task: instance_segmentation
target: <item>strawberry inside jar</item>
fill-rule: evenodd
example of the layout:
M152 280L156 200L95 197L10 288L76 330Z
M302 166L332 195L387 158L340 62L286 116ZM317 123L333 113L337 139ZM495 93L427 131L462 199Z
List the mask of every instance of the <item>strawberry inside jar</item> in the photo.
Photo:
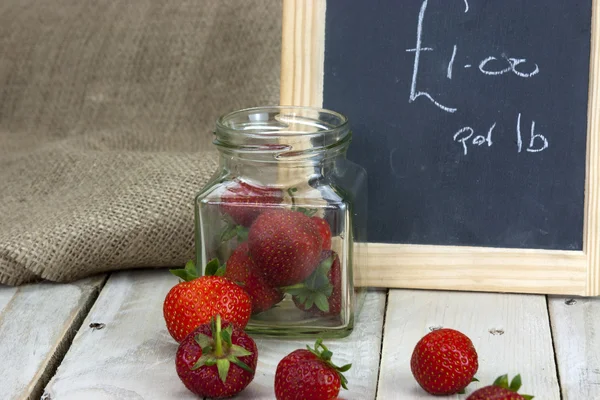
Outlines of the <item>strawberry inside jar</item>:
M347 118L333 111L306 107L258 107L236 111L222 116L217 120L213 143L220 154L219 166L194 199L196 265L207 265L209 260L218 259L218 270L203 272L221 274L244 288L252 300L252 315L246 329L251 333L277 336L344 337L352 331L361 290L355 284L366 259L366 207L367 177L364 169L345 158L352 136Z

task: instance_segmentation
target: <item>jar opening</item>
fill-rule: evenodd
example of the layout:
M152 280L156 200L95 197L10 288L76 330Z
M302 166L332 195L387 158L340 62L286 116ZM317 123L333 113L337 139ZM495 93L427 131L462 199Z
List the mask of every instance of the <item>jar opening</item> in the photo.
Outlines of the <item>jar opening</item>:
M239 152L269 155L275 161L312 157L316 153L321 153L333 150L345 151L349 143L351 135L346 117L334 111L319 108L290 106L270 106L244 109L225 114L217 120L214 143L220 151L231 152Z

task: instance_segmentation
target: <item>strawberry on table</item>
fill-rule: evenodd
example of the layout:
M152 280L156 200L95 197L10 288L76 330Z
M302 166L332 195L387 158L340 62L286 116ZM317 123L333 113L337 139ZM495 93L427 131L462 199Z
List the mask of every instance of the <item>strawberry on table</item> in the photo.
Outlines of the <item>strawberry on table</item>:
M181 270L172 270L171 272L185 280L172 287L165 298L163 306L163 314L168 331L175 340L179 342L198 326L209 322L211 318L218 314L225 320L238 326L242 329L247 325L251 314L252 304L250 297L246 291L229 279L221 276L204 276L197 278L199 274L191 261L186 264L186 268ZM218 262L215 260L210 263Z
M350 369L351 363L338 368L331 360L332 354L319 338L315 344L315 348L298 349L285 356L278 364L275 377L275 394L277 400L329 400L337 398L341 387L347 390L347 381L342 373Z
M284 209L264 211L254 222L249 229L248 239L250 255L254 261L258 271L263 275L268 284L274 287L288 286L301 282L309 276L318 266L323 240L316 224L311 218L300 212Z
M250 296L252 303L252 312L253 314L268 310L283 299L283 294L279 289L269 286L265 281L264 277L256 271L256 267L249 255L249 247L246 241L236 248L227 261L224 276L230 279L243 287Z
M252 185L242 181L228 188L221 197L221 210L230 216L235 223L249 228L252 223L260 214L271 206L279 204L283 201L283 193L280 189Z
M200 325L181 342L176 353L176 370L179 377L186 387L195 394L211 398L222 398L232 396L242 391L254 378L258 355L256 344L244 331L236 326L226 323L222 326L220 316L218 315L208 324Z
M325 315L335 315L340 313L341 309L342 288L341 287L341 269L339 257L333 250L324 250L321 254L319 265L315 271L302 283L282 288L287 293L292 294L292 298L297 307L303 310L314 314Z
M478 369L478 355L470 339L462 333L454 329L443 328L429 333L420 340L413 351L411 361L411 372L421 387L430 394L439 395L445 395L457 393L461 393L469 383L473 381L474 376Z
M530 400L534 398L534 396L517 393L521 386L521 379L520 375L516 375L512 380L509 386L508 379L508 375L502 375L496 379L496 380L492 385L481 388L471 394L466 400Z
M332 235L330 227L326 220L317 216L311 217L315 222L323 239L322 250L331 250L331 239Z

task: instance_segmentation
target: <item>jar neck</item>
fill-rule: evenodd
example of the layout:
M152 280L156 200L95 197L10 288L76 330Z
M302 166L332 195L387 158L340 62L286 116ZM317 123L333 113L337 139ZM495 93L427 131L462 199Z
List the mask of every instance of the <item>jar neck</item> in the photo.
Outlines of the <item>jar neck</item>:
M245 176L253 180L267 179L271 182L276 181L283 184L306 179L314 174L323 174L339 160L345 158L346 152L351 140L351 134L346 117L332 111L307 107L261 107L237 111L222 117L217 121L214 143L221 155L221 166L235 176Z

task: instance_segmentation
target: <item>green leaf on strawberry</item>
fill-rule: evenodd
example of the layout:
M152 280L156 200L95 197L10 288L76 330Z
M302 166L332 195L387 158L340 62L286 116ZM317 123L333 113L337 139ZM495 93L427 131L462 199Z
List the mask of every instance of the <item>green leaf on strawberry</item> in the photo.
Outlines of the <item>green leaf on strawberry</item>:
M193 260L188 261L183 269L170 269L171 273L176 276L187 282L197 278L200 276L200 272L196 266Z
M322 343L322 339L317 339L314 349L307 345L307 349L321 360L331 368L335 370L340 378L341 384L342 387L347 390L348 379L342 374L351 368L352 364L346 364L340 367L336 366L331 360L333 353Z
M530 400L534 398L534 396L525 394L519 394L518 391L521 387L522 383L520 374L517 375L509 382L507 374L500 376L491 385L483 387L472 393L466 400L483 400L491 398L500 400L507 399L517 399Z
M221 234L220 238L221 242L226 242L232 239L236 236L236 229L237 225L230 224L226 226L226 227Z
M283 291L290 294L296 298L298 302L303 305L306 310L310 309L314 305L323 312L329 312L329 304L328 299L331 295L333 291L333 286L330 282L328 277L334 258L332 254L322 261L312 274L302 283L282 288Z
M226 264L220 264L219 260L217 258L213 258L215 259L210 260L208 264L205 267L205 275L210 276L224 276L226 268Z
M226 242L231 240L235 238L240 242L246 241L248 236L248 228L241 225L238 225L230 221L229 221L225 228L221 233L220 238L221 242Z
M197 334L194 339L202 349L202 355L193 366L191 370L195 370L205 366L217 365L219 377L224 384L230 369L230 364L232 363L249 372L254 372L250 367L238 358L253 354L240 346L232 344L232 335L233 329L231 325L222 330L221 327L221 319L219 314L215 318L211 319L211 323L212 338L202 334Z
M281 400L312 399L316 400L337 399L341 388L347 389L347 381L343 374L351 368L351 363L339 367L332 362L332 352L318 338L313 349L308 345L305 349L298 349L293 351L280 360L276 368L274 389L276 398Z
M202 323L180 343L175 358L175 366L177 374L186 388L201 398L226 398L234 396L246 388L253 379L257 363L258 351L254 340L245 333L239 326L224 322L217 321L216 323ZM230 338L223 341L223 337Z
M292 299L296 306L302 310L311 313L325 316L330 315L336 315L341 312L342 300L342 287L341 289L342 275L341 266L339 257L336 252L329 250L323 250L320 256L318 265L311 275L301 283L285 287L282 290L292 295Z

